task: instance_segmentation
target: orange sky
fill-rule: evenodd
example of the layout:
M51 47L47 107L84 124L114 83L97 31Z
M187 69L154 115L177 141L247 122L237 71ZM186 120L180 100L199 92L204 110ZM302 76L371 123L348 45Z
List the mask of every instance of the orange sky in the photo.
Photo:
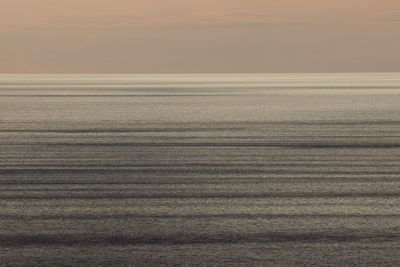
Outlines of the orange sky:
M276 0L130 0L2 0L0 12L0 73L133 73L164 72L335 72L400 71L400 0Z

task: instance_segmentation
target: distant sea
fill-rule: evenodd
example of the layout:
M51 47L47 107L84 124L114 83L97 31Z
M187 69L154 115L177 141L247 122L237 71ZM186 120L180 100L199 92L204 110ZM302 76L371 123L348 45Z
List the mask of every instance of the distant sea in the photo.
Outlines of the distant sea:
M327 265L400 266L400 73L366 73L362 74L220 74L144 75L0 75L0 266L71 265L157 266L162 265L259 265L270 266Z

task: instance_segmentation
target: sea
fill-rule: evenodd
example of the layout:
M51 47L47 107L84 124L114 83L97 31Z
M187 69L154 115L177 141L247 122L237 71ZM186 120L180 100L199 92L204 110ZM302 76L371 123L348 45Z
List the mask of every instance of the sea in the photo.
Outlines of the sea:
M0 266L312 266L400 266L400 73L309 74L136 74L0 75Z

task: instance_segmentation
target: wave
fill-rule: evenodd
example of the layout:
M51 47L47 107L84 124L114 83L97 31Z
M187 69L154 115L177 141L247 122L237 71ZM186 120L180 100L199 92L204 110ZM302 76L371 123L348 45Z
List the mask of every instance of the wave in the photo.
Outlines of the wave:
M342 233L277 233L273 232L271 233L237 234L220 234L216 235L208 234L185 234L160 236L152 235L135 236L113 235L88 235L84 236L80 235L63 234L55 235L21 235L0 235L0 246L30 246L34 245L49 246L59 245L68 246L75 246L90 245L94 246L115 245L177 245L202 244L224 244L247 243L275 243L298 242L304 243L347 242L373 242L375 243L400 241L400 234L382 233L365 234L361 233L348 234Z

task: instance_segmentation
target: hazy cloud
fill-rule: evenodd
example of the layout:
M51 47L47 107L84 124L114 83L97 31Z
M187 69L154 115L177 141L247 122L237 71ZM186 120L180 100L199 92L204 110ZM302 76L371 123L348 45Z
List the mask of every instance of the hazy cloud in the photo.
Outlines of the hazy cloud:
M10 16L4 16L0 18L0 28L37 28L80 29L102 29L135 27L146 28L210 28L214 27L219 28L252 28L269 26L281 24L291 24L298 23L299 20L295 18L262 13L248 12L227 12L223 13L196 14L175 16L157 16L157 14L114 15L110 14L106 16L94 16L88 17L83 15L73 14L41 15L25 15L23 21L17 18Z
M393 22L400 22L400 11L398 12L393 12L379 19L380 21Z

